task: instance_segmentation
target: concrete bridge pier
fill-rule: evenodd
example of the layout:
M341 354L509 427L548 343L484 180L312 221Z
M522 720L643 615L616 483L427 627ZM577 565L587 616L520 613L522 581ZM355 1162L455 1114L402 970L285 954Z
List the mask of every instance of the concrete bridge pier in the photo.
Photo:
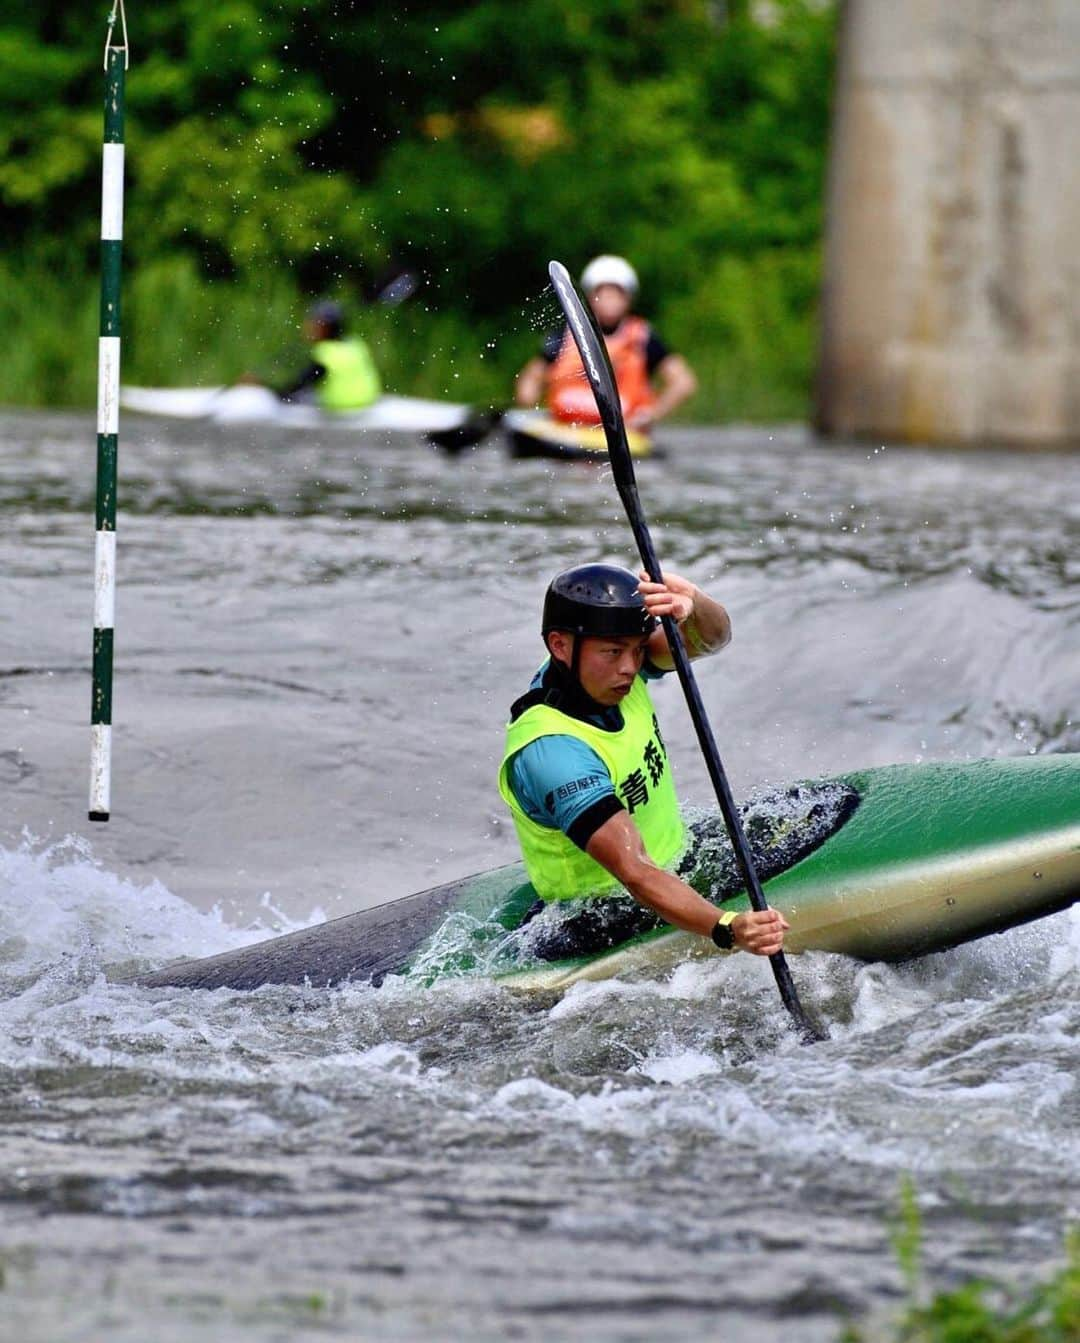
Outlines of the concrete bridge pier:
M825 273L816 417L823 432L893 440L967 444L999 442L1033 446L1080 443L1080 0L847 0L843 14L830 166Z

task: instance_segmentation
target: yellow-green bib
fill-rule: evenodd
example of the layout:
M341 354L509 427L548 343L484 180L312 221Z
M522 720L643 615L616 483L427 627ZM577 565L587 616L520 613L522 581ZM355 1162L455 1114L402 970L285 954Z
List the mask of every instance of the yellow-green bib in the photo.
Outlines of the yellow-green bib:
M620 802L631 815L640 832L647 852L656 864L667 867L679 856L686 839L670 768L649 691L639 676L620 706L624 727L613 733L568 715L546 704L533 705L507 726L505 754L499 772L499 789L512 814L529 878L538 895L547 902L607 893L619 888L618 880L568 838L561 830L536 823L519 805L508 782L509 760L532 741L547 735L570 735L594 748L607 769Z
M381 394L381 382L368 347L359 339L319 341L312 346L313 359L324 367L326 375L317 383L319 404L325 411L338 412L360 409L374 402Z

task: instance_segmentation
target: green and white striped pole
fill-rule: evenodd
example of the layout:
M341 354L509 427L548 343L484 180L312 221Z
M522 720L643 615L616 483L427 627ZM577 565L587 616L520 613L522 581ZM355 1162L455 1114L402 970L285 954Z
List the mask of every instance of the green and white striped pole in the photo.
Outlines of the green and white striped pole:
M119 395L121 258L123 227L124 125L124 96L128 49L123 0L115 0L108 23L104 62L105 82L101 228L101 295L98 361L96 521L91 726L91 765L88 819L106 822L110 815L112 694L115 592L117 460ZM114 36L118 17L120 24L119 42Z

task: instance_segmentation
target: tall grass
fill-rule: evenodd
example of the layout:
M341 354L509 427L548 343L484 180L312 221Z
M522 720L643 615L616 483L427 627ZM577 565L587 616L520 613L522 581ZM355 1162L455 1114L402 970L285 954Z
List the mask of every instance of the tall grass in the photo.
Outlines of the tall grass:
M300 330L308 299L300 295L288 275L278 272L255 284L213 282L200 277L189 261L177 260L148 267L133 274L125 335L126 381L156 385L203 385L231 381L249 371L272 384L286 382L307 358ZM487 358L486 337L455 314L433 312L416 299L399 307L362 304L356 295L344 291L338 294L350 316L350 328L369 342L387 391L460 400L504 400L507 394L504 367Z
M695 421L800 418L808 412L815 329L806 292L816 281L816 260L765 257L720 259L695 296L662 310L659 329L672 347L685 354L698 373L701 390L683 417ZM251 371L272 384L287 381L306 359L300 329L306 302L288 271L273 271L257 281L215 281L201 275L192 261L181 257L130 268L124 275L122 379L127 383L170 386L222 384ZM399 307L365 306L348 290L340 292L357 330L371 345L387 391L498 406L510 402L515 373L538 346L538 333L517 313L512 323L479 325L456 313L429 310L421 294ZM73 262L59 268L32 257L0 261L0 319L11 336L6 359L0 362L0 403L53 407L93 405L96 393L97 279Z
M270 383L287 381L306 359L300 328L307 303L287 273L275 272L256 283L205 279L186 258L133 268L124 278L122 302L122 380L127 383L170 386L222 384L251 371ZM0 362L0 403L33 406L91 406L96 396L96 343L98 331L98 287L96 278L71 266L60 270L33 260L0 262L0 320L12 335L7 358ZM509 400L514 372L533 350L534 334L475 327L456 314L432 312L417 298L399 307L363 306L352 294L341 293L355 330L370 343L387 391L499 405Z
M924 1285L923 1255L924 1235L913 1184L908 1179L902 1187L899 1215L894 1224L892 1241L907 1291L907 1305L891 1327L870 1332L850 1325L841 1336L841 1343L1078 1343L1080 1339L1080 1227L1066 1236L1065 1263L1041 1282L1026 1290L976 1279L928 1298Z
M0 322L8 335L4 357L0 362L0 403L30 405L93 406L96 386L96 340L99 322L97 292L92 282L73 263L55 268L35 261L19 262L6 259L0 263Z

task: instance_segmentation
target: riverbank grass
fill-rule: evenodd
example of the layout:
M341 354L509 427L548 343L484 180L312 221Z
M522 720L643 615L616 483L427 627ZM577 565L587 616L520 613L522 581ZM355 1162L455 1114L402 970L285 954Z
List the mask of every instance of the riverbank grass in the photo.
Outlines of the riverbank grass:
M842 1333L840 1343L1080 1343L1080 1228L1075 1228L1067 1235L1065 1264L1043 1282L1025 1290L977 1279L927 1299L924 1287L923 1262L923 1230L912 1185L908 1184L902 1189L900 1211L893 1232L893 1245L907 1288L907 1303L891 1332L883 1333L851 1326Z

